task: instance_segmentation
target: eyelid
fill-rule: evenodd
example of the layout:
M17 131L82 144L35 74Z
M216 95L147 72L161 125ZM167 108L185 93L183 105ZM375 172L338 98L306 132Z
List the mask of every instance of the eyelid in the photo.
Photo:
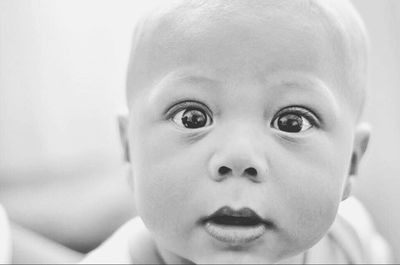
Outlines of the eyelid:
M164 114L168 120L169 119L170 119L176 114L180 111L189 108L199 108L205 110L210 117L212 122L212 112L208 106L203 103L196 100L184 100L174 104L165 111Z
M289 114L291 113L295 114L299 114L305 117L310 121L311 125L316 126L318 129L321 125L321 122L318 116L313 111L308 108L301 106L290 106L282 109L275 115L271 122L271 126L275 120L276 119L281 116L285 114Z

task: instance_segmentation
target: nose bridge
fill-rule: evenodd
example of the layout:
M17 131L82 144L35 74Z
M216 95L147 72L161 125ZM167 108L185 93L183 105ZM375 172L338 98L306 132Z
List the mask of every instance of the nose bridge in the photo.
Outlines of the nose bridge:
M231 132L229 136L227 136L224 146L223 144L221 150L221 155L225 157L226 161L232 168L238 170L242 167L246 167L247 164L252 164L252 160L255 160L258 152L256 146L254 142L257 139L246 130L240 130L240 132Z
M210 161L210 165L211 175L215 180L220 181L230 176L234 177L235 176L247 177L252 180L258 182L265 179L267 172L267 163L265 155L263 151L263 145L259 131L248 123L246 123L239 126L231 126L227 129L228 133L221 137L217 145L216 150Z

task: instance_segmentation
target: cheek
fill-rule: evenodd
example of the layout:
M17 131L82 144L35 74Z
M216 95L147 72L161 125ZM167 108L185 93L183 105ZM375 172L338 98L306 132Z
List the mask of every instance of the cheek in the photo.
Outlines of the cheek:
M135 196L138 211L148 227L153 231L157 231L157 235L172 237L178 234L182 236L185 232L185 226L189 223L194 222L195 215L193 209L198 208L200 179L206 174L202 171L205 169L203 155L195 146L188 147L182 139L178 139L175 135L167 130L158 129L154 129L146 133L141 133L135 146L132 146L132 162L134 171L135 183ZM185 218L182 218L182 213L185 213Z
M323 236L334 220L336 215L338 206L341 200L343 185L347 175L348 169L348 158L350 155L350 150L346 141L342 141L341 144L324 141L316 141L314 145L304 146L296 146L285 149L273 158L272 174L277 188L277 194L281 194L281 207L285 207L287 210L281 212L282 226L289 227L287 236L289 240L298 240L309 243L311 245L317 241Z

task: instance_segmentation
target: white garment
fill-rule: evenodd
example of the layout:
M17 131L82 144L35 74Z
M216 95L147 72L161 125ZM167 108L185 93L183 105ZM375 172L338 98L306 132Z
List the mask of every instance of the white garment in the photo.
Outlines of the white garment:
M334 223L328 232L319 242L306 252L305 264L380 264L391 263L392 259L390 249L386 242L375 229L372 221L368 213L361 203L352 196L345 201L341 203L337 217ZM130 254L130 239L145 229L140 218L136 217L124 225L99 247L87 255L81 262L83 264L118 264L155 263L151 257L155 253L141 253L145 257L149 257L149 259L136 261ZM141 242L141 244L146 244L150 242Z
M11 245L10 228L7 216L5 211L4 209L0 204L0 264L10 264L11 262Z
M353 197L350 197L341 204L335 221L325 237L307 252L308 256L305 264L385 264L392 263L393 259L389 245L387 243L375 228L371 217L360 201Z

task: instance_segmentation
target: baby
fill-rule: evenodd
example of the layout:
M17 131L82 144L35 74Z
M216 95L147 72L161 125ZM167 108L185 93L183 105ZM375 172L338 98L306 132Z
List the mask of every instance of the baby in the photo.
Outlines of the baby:
M131 165L132 181L139 216L126 224L101 246L86 257L82 263L353 263L388 261L385 243L371 225L368 214L354 197L347 200L338 212L339 204L348 198L370 135L368 126L360 121L365 95L367 40L361 20L350 3L342 0L182 0L153 11L140 22L134 37L128 74L127 91L129 116L121 119L122 136L127 158Z

